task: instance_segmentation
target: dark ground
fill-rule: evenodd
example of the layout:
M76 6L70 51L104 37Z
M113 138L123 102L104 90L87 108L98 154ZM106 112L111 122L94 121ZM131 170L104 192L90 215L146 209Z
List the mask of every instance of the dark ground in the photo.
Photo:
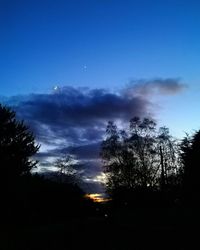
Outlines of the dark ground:
M5 223L1 225L1 232L0 250L41 250L88 249L108 249L112 250L147 249L175 249L179 250L188 249L200 249L198 245L195 245L199 242L198 229L199 221L197 220L193 209L154 209L125 209L115 210L105 215L105 211L95 215L90 215L78 217L63 217L63 221L54 222L26 223ZM101 204L98 209L102 209Z
M36 177L22 179L18 185L12 187L9 192L4 191L4 196L1 195L1 208L4 208L0 214L1 223L0 226L0 250L74 250L79 249L96 250L135 250L158 249L162 250L166 249L187 250L200 249L199 242L200 238L199 233L200 217L199 215L200 207L196 201L199 196L193 197L193 202L177 200L170 195L170 200L167 195L163 200L159 193L149 192L144 194L140 192L133 195L127 194L125 198L118 196L119 199L113 200L104 204L100 203L94 203L90 200L84 198L84 195L78 187L67 184L56 183Z

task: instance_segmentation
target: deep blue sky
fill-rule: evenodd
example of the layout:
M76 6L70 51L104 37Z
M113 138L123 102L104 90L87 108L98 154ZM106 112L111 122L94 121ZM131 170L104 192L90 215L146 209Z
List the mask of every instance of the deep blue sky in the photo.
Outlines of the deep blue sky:
M86 86L92 88L108 88L112 91L119 90L133 79L173 78L187 84L188 88L182 93L173 97L155 98L160 107L155 112L159 121L171 128L173 133L177 135L182 135L184 131L189 131L200 128L199 106L200 90L199 84L200 78L200 34L199 30L200 24L200 2L196 0L134 0L89 0L53 0L42 1L34 0L0 0L0 60L0 96L26 95L33 93L50 93L54 86Z
M200 1L168 0L164 1L148 0L129 1L105 0L68 0L63 1L57 0L51 1L23 0L0 0L1 45L0 54L1 60L0 71L1 93L7 95L48 91L54 85L101 86L117 87L128 82L131 78L172 77L180 77L192 84L198 84L199 79L200 23Z

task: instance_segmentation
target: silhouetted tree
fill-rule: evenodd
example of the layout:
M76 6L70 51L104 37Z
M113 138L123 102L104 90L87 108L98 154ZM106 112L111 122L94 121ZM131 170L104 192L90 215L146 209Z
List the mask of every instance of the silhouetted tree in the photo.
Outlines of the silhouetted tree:
M184 190L185 198L197 204L198 204L199 201L200 189L199 183L200 173L200 130L196 132L192 136L186 135L186 136L182 141L180 147L181 151L180 153L184 169L183 178Z
M107 134L106 140L103 141L102 146L101 157L102 155L104 166L104 170L107 174L107 188L111 190L116 189L119 185L123 183L123 177L122 173L120 176L119 172L120 170L119 166L122 164L123 160L122 157L123 157L122 153L121 155L122 147L120 140L120 135L116 125L111 121L109 121L107 127L106 132L106 136Z
M176 178L176 174L178 171L178 161L176 149L176 143L169 133L168 129L164 127L157 129L155 121L147 118L141 119L139 117L135 117L130 120L130 125L128 131L120 131L113 122L108 122L106 133L106 137L102 144L101 157L102 155L104 170L107 177L107 189L110 193L118 189L132 190L138 188L145 190L146 189L163 189L172 182L172 176Z
M9 180L13 181L20 176L28 174L36 166L36 162L30 158L38 151L39 147L35 142L33 134L29 131L28 127L24 125L23 121L17 121L15 112L10 109L10 108L0 105L0 165L1 167L0 172L1 178L1 182L4 181L8 182Z
M161 188L162 190L166 190L168 186L176 185L181 184L178 182L180 182L179 178L177 178L180 173L180 169L181 165L180 166L179 149L178 144L174 138L170 135L169 130L167 127L160 127L158 133L157 139L159 150L158 150L160 154L160 166L161 164L160 173L160 182Z
M134 117L130 122L130 132L129 145L129 149L132 153L133 156L134 154L134 158L137 163L137 180L136 178L137 185L141 186L141 187L145 188L149 186L154 186L156 181L156 176L158 169L154 166L157 166L154 164L158 161L156 155L156 124L153 120L146 118L145 117L142 121L139 117Z

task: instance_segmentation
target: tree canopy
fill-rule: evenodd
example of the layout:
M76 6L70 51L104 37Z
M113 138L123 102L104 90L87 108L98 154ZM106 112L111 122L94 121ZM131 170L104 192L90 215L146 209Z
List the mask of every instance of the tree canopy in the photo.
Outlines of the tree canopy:
M109 121L107 127L105 140L102 143L101 155L103 160L104 171L107 177L107 189L109 192L121 188L131 189L138 188L143 188L166 189L169 184L171 185L175 180L174 176L178 173L178 165L177 144L170 134L168 128L164 127L157 129L156 122L153 120L148 118L140 119L139 117L135 117L130 120L129 127L127 130L120 130L115 123Z

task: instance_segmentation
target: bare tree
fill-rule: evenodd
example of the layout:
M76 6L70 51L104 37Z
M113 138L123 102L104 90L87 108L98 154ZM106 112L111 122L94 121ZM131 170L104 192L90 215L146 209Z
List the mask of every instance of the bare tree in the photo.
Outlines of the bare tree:
M163 190L169 186L177 184L175 183L171 183L177 180L176 176L178 172L180 166L179 161L179 157L178 150L179 150L177 141L170 135L169 130L168 128L164 127L160 127L158 133L157 139L158 145L158 150L160 157L160 181L161 189Z
M176 143L169 133L168 129L164 127L157 129L155 121L148 118L140 119L139 117L135 117L130 120L130 125L128 131L119 130L113 122L109 122L107 127L105 140L102 143L101 155L103 160L104 171L107 177L107 188L111 191L118 188L124 188L131 189L139 187L144 189L151 188L164 188L165 184L167 184L172 176L176 174L177 168L177 163L176 159L177 155L176 150Z
M78 182L78 173L76 169L77 164L74 158L70 155L66 155L66 156L58 158L55 162L55 166L58 170L58 172L59 178L61 182L67 182L74 183Z

